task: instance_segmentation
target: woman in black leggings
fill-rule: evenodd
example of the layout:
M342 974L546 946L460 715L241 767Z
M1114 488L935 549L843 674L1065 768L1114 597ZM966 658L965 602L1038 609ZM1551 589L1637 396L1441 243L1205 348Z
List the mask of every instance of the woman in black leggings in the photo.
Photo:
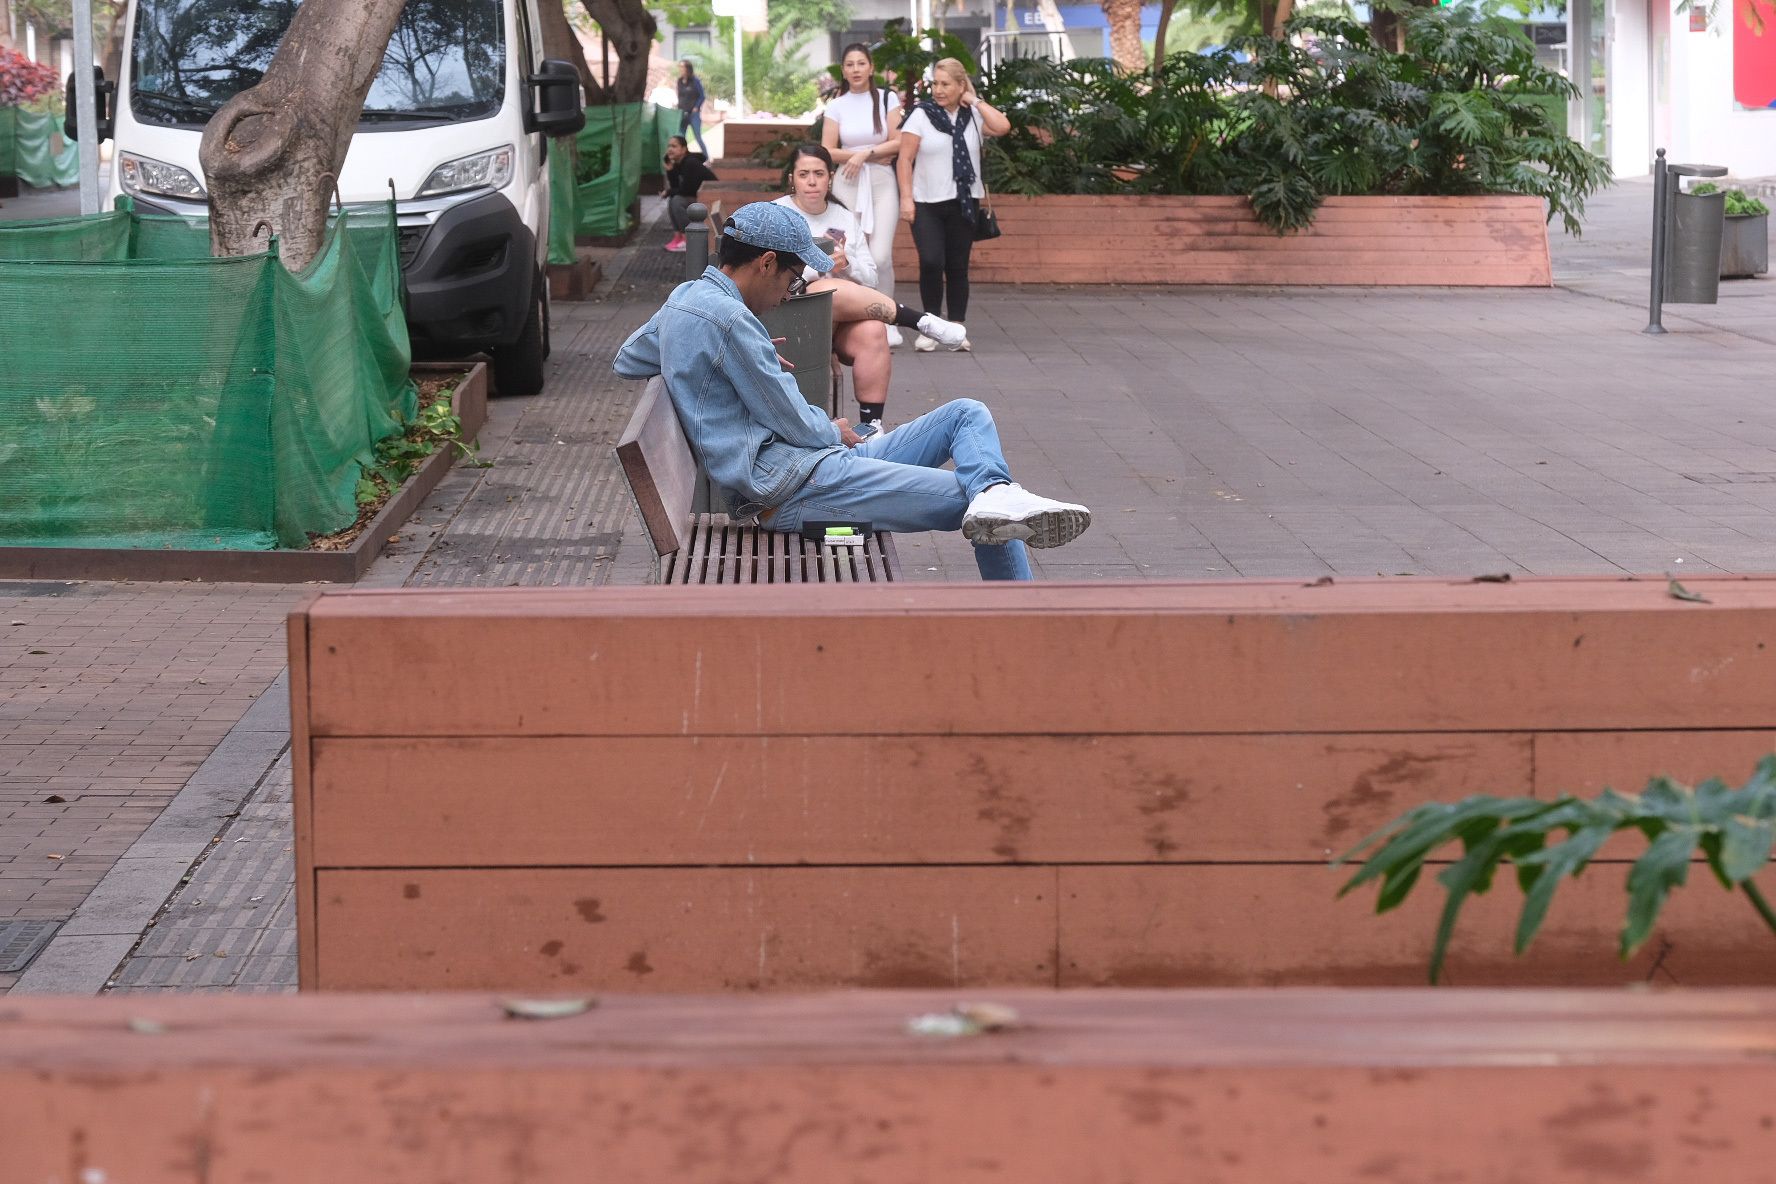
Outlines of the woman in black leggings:
M965 322L969 292L968 273L976 212L985 191L981 181L981 138L1009 133L1009 119L978 97L964 67L955 59L943 59L933 66L932 97L918 103L902 124L900 153L897 164L902 221L910 223L920 263L920 288L924 311L960 324ZM913 346L922 353L937 349L938 342L921 334ZM971 346L966 337L951 349L968 350Z

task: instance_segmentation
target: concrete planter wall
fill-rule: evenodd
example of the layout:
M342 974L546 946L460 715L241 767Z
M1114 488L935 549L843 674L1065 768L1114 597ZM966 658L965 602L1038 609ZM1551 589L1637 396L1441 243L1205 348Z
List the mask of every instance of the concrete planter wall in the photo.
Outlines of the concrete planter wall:
M1730 215L1725 217L1720 256L1720 278L1742 278L1766 274L1769 264L1768 214L1751 215Z
M1004 235L973 248L971 279L987 283L1548 287L1553 282L1542 199L1515 195L1463 197L1337 197L1327 199L1309 229L1281 236L1257 220L1241 196L1053 196L995 196L992 201ZM725 179L702 189L704 201L721 202L726 215L751 201L775 199L781 190L751 180L731 182ZM896 239L895 274L904 281L917 280L918 262L911 235L903 226Z
M1309 229L1280 236L1257 220L1244 196L996 196L992 199L1004 236L975 247L970 277L978 282L1313 285L1551 286L1551 269L1543 203L1535 197L1501 195L1469 197L1337 197L1327 199ZM894 255L897 276L917 276L917 259L910 234L900 234Z

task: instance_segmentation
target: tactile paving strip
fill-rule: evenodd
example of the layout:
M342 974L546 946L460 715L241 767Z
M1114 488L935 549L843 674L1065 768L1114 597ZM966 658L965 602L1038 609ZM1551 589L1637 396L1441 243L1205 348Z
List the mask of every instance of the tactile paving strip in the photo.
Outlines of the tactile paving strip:
M0 923L0 973L14 973L22 971L50 940L62 923L58 920L13 920Z
M526 409L496 459L409 580L408 586L577 586L607 583L632 502L613 451L631 412L640 385L618 377L609 367L621 342L656 309L682 271L682 258L657 249L665 235L650 231L614 282L608 299L554 307L554 351L547 388Z

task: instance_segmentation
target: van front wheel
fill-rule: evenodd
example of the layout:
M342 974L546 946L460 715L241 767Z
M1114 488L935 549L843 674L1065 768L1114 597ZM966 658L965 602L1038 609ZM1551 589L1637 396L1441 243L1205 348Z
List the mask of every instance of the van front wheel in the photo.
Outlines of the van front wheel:
M550 351L548 335L548 294L546 277L539 273L533 281L533 294L529 313L517 340L509 345L497 347L492 350L494 385L498 394L519 396L539 394L544 386L544 363Z

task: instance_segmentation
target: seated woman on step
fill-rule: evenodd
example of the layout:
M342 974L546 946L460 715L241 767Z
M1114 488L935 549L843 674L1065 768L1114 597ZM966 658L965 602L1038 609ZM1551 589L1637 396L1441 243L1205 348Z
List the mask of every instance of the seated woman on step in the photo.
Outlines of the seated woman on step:
M801 215L814 238L831 240L834 267L827 277L805 274L807 292L833 291L833 346L842 361L852 366L861 422L877 422L882 418L892 365L886 326L895 325L913 329L941 342L961 341L965 335L963 328L930 314L916 312L873 289L876 278L875 264L863 241L854 214L830 193L834 170L829 152L822 145L809 143L797 148L791 167L792 192L774 202Z

